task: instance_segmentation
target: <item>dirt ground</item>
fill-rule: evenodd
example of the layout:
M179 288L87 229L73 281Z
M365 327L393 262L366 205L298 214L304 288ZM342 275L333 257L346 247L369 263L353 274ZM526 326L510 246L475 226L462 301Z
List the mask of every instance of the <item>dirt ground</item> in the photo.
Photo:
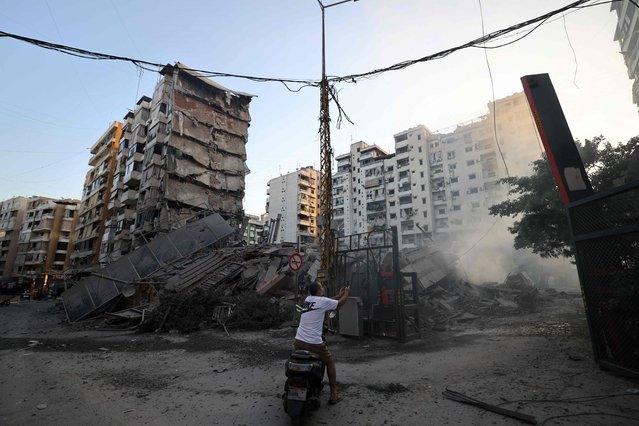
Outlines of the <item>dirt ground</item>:
M231 332L230 338L221 330L206 330L188 335L171 334L139 334L135 332L91 328L87 322L68 325L55 301L17 301L9 307L0 307L0 425L285 425L290 423L282 405L285 362L294 332L289 328L256 332ZM537 313L512 317L484 318L445 331L427 333L423 338L402 345L389 340L367 338L360 340L331 335L328 342L337 360L339 390L344 400L335 406L327 406L328 391L324 393L320 410L309 414L306 425L514 425L522 422L443 398L442 391L448 388L482 401L535 416L539 424L612 425L639 424L639 399L638 382L600 370L593 360L581 299L576 296L557 300Z

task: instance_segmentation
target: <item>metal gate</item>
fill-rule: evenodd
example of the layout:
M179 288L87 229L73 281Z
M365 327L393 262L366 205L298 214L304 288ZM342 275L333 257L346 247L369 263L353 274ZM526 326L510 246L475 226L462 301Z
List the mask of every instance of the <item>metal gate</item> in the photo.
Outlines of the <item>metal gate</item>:
M363 310L363 323L365 334L394 338L403 343L412 338L421 337L421 330L419 322L417 283L416 277L412 273L401 274L399 262L397 228L392 227L387 229L375 230L367 233L355 234L336 238L336 282L341 285L347 282L351 285L351 296L361 298Z
M600 366L639 378L639 185L639 181L579 200L568 205L567 209L575 251L575 255L595 357Z

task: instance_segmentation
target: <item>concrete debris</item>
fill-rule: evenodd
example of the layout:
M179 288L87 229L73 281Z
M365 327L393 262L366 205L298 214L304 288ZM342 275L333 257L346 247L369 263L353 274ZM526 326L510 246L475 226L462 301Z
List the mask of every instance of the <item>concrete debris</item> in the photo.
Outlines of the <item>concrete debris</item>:
M552 289L539 290L528 276L523 273L509 274L503 283L484 283L480 285L470 284L453 273L448 278L433 284L420 293L420 302L421 306L420 319L425 327L437 330L446 330L458 324L470 322L487 316L504 315L510 315L522 312L534 312L542 302L558 297L566 294Z
M102 321L112 328L125 328L146 331L166 331L187 332L205 327L222 327L226 333L238 328L259 329L277 326L294 319L295 307L306 294L306 286L317 279L319 264L316 245L301 246L303 265L298 273L291 271L287 260L297 249L293 244L270 244L259 246L247 246L236 243L231 239L218 240L228 234L230 227L217 216L214 221L207 217L151 241L146 245L106 267L101 274L94 274L84 280L88 283L67 293L78 297L62 297L69 320L83 319L100 312ZM485 316L535 311L544 298L559 296L553 289L540 291L528 276L522 273L509 274L503 283L472 284L463 279L456 269L456 258L430 246L400 251L400 271L407 285L414 276L417 292L406 299L418 307L420 327L443 331L456 325L471 323ZM382 282L377 290L382 304L393 304L395 299ZM392 271L388 255L380 264L382 271ZM369 272L357 270L358 276L366 276ZM160 244L163 237L170 244ZM109 288L111 293L101 296ZM210 230L215 235L205 236Z

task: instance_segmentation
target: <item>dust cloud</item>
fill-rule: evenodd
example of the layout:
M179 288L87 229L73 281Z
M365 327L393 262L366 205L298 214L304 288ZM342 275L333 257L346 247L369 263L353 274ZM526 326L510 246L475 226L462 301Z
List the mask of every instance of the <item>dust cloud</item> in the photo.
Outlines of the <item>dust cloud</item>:
M579 289L579 284L576 266L567 259L545 259L529 250L515 250L514 245L514 236L508 231L508 227L513 225L514 220L510 218L502 218L488 217L477 226L477 231L465 234L463 238L453 242L454 253L460 257L458 265L467 280L472 283L479 284L487 282L503 282L509 274L524 272L532 279L536 286L553 288L557 290L567 290L574 291Z

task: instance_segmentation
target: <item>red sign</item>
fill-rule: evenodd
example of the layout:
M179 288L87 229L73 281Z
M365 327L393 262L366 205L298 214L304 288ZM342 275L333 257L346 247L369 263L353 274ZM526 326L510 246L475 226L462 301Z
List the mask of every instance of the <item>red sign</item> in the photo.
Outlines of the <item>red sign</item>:
M294 272L298 272L301 268L303 263L301 254L296 252L292 254L289 258L288 262L290 269Z

